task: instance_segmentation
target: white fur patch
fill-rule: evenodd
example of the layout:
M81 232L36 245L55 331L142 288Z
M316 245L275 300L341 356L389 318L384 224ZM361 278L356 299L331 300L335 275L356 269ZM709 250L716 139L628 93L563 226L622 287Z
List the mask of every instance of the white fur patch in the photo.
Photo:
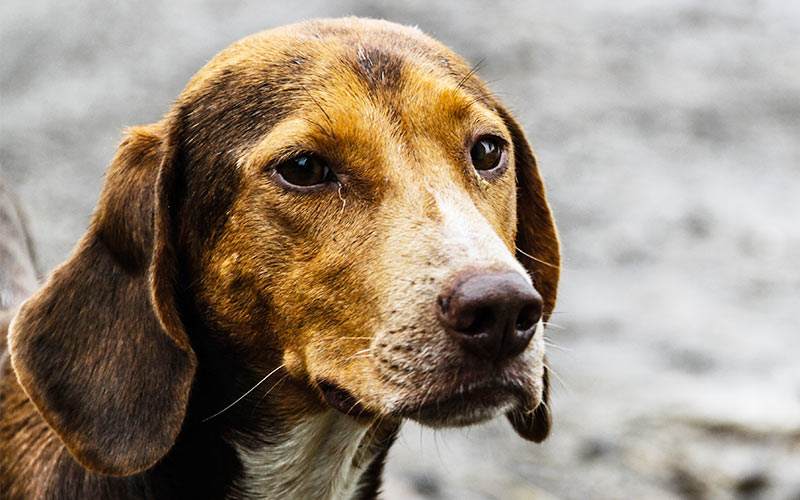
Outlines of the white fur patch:
M291 500L296 499L343 499L352 498L357 488L360 477L372 458L364 456L367 448L367 443L360 447L370 426L358 423L350 418L329 410L323 414L299 420L280 443L253 450L233 443L242 461L245 477L237 484L250 498Z
M443 231L442 244L447 247L456 269L460 266L479 265L487 268L498 267L518 272L524 279L530 283L530 278L525 270L495 232L486 220L470 202L456 198L450 198L442 194L433 193L442 219L442 227Z

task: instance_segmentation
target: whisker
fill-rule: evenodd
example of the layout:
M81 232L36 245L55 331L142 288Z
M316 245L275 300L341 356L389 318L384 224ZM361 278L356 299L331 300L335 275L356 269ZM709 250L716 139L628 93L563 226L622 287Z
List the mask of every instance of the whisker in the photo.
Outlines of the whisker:
M546 342L544 342L547 347L553 348L566 352L572 352L572 349L567 348L562 346L545 341Z
M372 447L373 441L379 429L378 421L379 422L381 418L377 416L373 418L369 425L372 427L371 431L369 435L366 439L362 438L361 444L363 444L363 448L361 454L361 458L363 459Z
M478 102L483 102L485 98L482 96L473 99L459 109L459 112L462 113L473 105Z
M355 401L351 407L349 409L347 413L349 414L355 408L361 405L361 404L364 400L364 398L359 398L359 399ZM361 406L361 410L358 415L359 417L367 410L362 406Z
M549 373L551 373L564 389L570 392L572 392L571 388L570 388L559 374L547 364L545 364L545 369L547 369Z
M543 322L544 326L549 327L547 328L551 327L559 329L566 330L567 328L561 325L556 324L551 322Z
M335 128L333 123L329 115L317 100L308 90L305 85L301 83L300 85L312 101L321 111L330 125L331 127L331 132L330 137L336 139L334 130Z
M343 362L345 362L354 359L364 358L368 358L372 356L371 352L366 354L358 355L354 355L349 357L342 361Z
M538 406L542 406L549 412L551 411L550 410L549 406L546 401L542 400L537 407L526 411L525 413L529 415L533 414L538 408Z
M439 449L438 443L437 434L438 429L433 429L433 438L435 450L438 458L441 464L445 464L444 460Z
M273 370L258 382L251 388L230 404L221 410L214 414L202 420L202 422L206 422L211 419L214 418L223 413L232 407L243 399L275 373L286 366L282 364Z
M456 90L463 88L468 80L477 73L477 72L481 67L485 61L485 58L483 58L477 62L464 76L459 82L456 88Z
M560 266L550 263L535 257L526 252L522 250L521 250L517 245L516 250L525 256L535 261L547 266L558 269L560 268Z
M356 352L352 355L347 358L346 358L341 362L346 362L352 359L364 357L368 357L372 356L372 354L373 348L367 348Z
M548 342L552 344L553 345L562 346L560 343L550 337L549 337L545 335L543 338L545 342Z
M288 372L282 377L266 391L256 403L253 407L253 411L256 411L255 410L259 405L272 391L274 389L284 380L289 376Z
M418 419L421 420L421 416L422 410L429 401L429 397L433 395L434 389L435 389L434 384L430 383L433 378L435 374L431 373L426 376L423 382L424 386L428 387L423 398L421 403L418 408ZM438 401L437 403L437 413L438 411Z
M303 120L315 126L320 129L320 132L324 135L329 138L332 138L328 131L320 124L316 121L312 119L307 117L303 117Z

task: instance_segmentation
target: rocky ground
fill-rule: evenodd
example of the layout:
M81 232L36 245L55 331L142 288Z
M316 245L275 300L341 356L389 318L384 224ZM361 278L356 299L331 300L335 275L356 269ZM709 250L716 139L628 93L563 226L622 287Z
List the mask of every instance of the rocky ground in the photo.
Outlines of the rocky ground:
M722 2L675 0L524 2L509 1L308 2L301 3L201 1L141 2L5 0L0 7L0 167L20 199L29 222L40 269L45 273L62 260L85 228L122 127L156 121L190 77L213 54L236 39L261 29L311 17L358 14L418 25L473 62L484 60L480 73L517 113L537 150L562 235L565 257L560 303L552 322L550 359L559 376L554 395L555 425L551 439L539 447L519 440L503 420L471 429L434 432L409 425L390 454L386 498L524 499L529 498L800 498L800 138L800 4L782 0L734 0Z

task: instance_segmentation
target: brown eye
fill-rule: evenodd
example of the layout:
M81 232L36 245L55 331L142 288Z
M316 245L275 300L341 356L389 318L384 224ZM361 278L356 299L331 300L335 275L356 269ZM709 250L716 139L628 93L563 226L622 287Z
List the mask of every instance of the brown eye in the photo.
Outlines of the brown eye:
M486 171L491 170L498 166L502 156L502 146L498 140L490 137L485 137L478 140L474 145L470 151L471 160L474 167L477 171Z
M281 164L276 169L276 171L283 181L293 187L300 187L302 188L315 186L331 182L334 178L332 172L326 163L320 158L314 155L309 154L296 157Z

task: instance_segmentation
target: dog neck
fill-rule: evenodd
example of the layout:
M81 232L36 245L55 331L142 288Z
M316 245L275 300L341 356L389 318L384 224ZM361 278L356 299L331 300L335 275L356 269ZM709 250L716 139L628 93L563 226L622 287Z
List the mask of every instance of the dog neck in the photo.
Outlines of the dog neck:
M325 499L352 499L359 488L361 479L376 454L370 442L376 436L372 426L367 423L362 423L330 409L320 414L304 417L296 422L277 440L273 439L268 444L246 445L240 442L231 443L236 450L242 463L243 473L237 483L238 488L249 498L273 498L296 499L312 498Z

